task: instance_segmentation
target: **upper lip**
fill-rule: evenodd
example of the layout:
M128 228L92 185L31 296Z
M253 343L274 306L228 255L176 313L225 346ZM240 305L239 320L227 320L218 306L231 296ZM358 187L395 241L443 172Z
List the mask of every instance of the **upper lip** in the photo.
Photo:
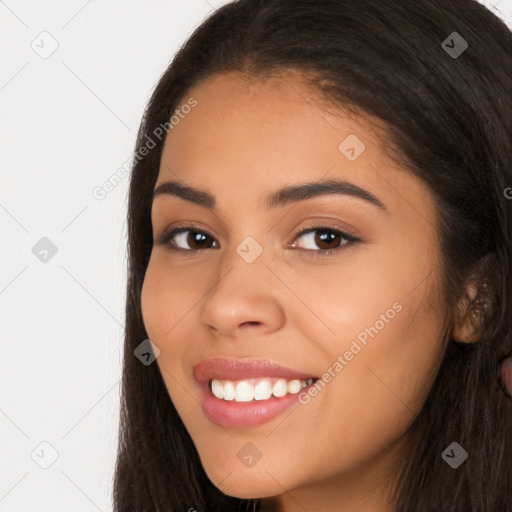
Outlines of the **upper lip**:
M211 358L202 361L194 367L194 376L198 382L208 383L211 379L228 380L239 380L263 377L273 377L304 380L315 377L309 374L297 371L268 360Z

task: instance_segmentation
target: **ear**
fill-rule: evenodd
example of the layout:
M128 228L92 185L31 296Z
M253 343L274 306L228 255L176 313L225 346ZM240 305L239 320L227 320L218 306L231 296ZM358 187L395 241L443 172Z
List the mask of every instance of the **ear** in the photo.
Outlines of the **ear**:
M452 338L456 341L464 343L472 343L477 341L481 335L479 326L482 320L479 316L479 310L474 305L479 291L477 286L474 282L470 282L466 287L464 295L457 304L454 325L452 331Z
M512 397L512 356L504 359L501 363L501 368L500 366L501 374L501 379L504 388L509 397Z
M464 343L473 343L488 336L496 310L498 297L498 290L500 285L496 254L490 251L482 258L478 262L467 275L464 291L455 308L451 337L456 341Z

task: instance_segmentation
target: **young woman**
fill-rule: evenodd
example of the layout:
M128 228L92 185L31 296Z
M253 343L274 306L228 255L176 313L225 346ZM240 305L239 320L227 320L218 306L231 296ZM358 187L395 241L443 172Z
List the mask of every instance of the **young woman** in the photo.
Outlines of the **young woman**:
M191 35L162 76L147 107L137 139L129 193L129 265L121 419L113 498L115 511L231 511L240 510L352 512L507 512L512 505L512 402L507 388L510 384L512 221L512 35L503 22L474 0L389 0L238 0L217 10Z

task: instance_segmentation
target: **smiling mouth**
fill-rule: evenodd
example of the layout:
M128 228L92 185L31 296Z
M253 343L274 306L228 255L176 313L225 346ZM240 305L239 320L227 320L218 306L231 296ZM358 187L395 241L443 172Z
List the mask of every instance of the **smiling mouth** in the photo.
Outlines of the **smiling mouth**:
M317 378L299 379L290 379L271 377L266 377L262 378L256 378L236 380L210 379L208 385L210 392L217 398L225 401L240 402L246 402L267 400L271 398L280 398L289 394L297 394L303 389L313 384L318 380Z

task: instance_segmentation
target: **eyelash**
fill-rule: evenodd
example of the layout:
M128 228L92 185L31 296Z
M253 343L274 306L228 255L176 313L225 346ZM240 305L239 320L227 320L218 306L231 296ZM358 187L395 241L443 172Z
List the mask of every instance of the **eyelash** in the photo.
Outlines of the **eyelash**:
M331 232L347 241L339 247L332 249L323 249L319 250L305 249L301 249L311 254L310 257L318 257L332 255L336 255L339 250L357 243L362 242L362 240L351 234L342 231L332 226L323 224L321 225L312 225L302 229L294 235L294 240L308 233L321 230ZM199 226L192 224L186 224L169 228L165 230L156 242L157 245L167 245L170 250L177 252L198 254L212 248L200 249L184 249L176 247L171 243L174 236L181 233L191 231L205 235L213 239L214 238L211 234L204 230Z

